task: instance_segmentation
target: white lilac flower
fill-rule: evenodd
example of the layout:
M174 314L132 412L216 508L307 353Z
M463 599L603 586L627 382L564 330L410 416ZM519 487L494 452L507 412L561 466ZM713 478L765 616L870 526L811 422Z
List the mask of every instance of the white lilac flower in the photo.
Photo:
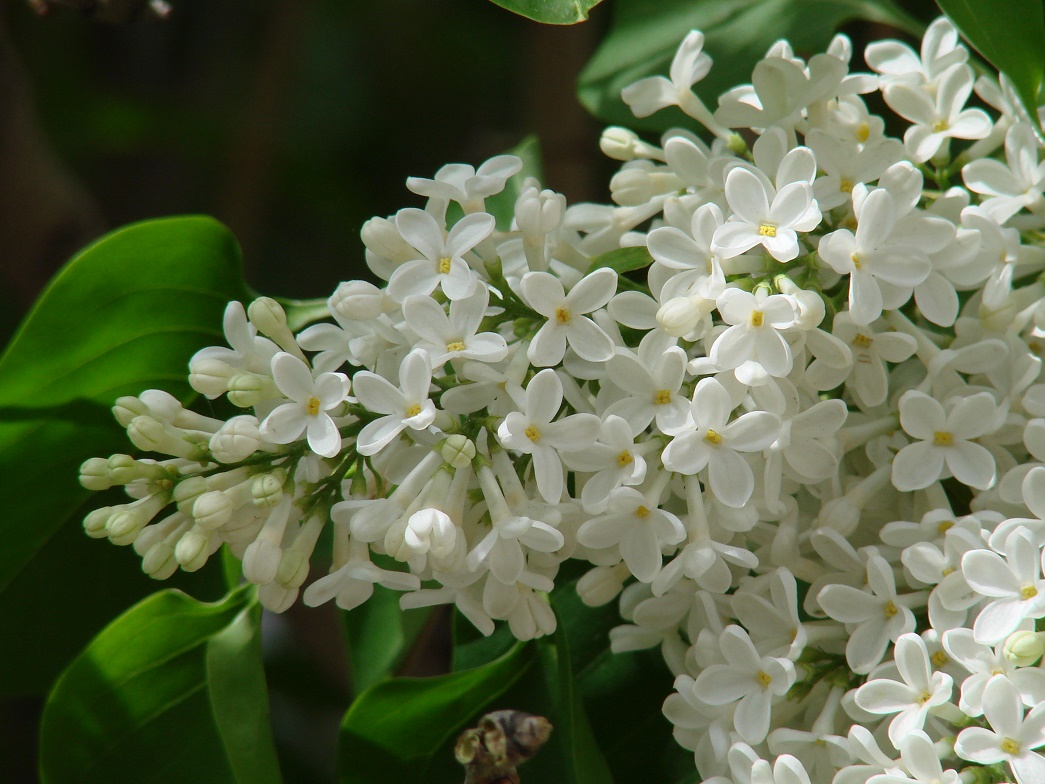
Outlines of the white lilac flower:
M260 424L259 434L272 443L289 444L305 433L310 449L324 457L335 457L340 450L342 443L341 435L329 412L339 407L347 399L350 386L349 380L344 374L328 372L319 374L316 378L302 360L284 352L279 352L271 360L273 378L279 390L291 400L276 407Z
M477 170L467 164L448 164L440 168L433 179L411 177L406 180L407 189L440 203L444 211L446 202L457 201L467 214L484 210L484 199L502 191L508 179L520 171L524 162L515 155L500 155L485 161Z
M708 359L716 371L733 370L738 380L747 385L758 385L767 383L770 377L784 377L791 371L793 360L791 348L783 332L793 326L796 315L793 300L785 295L776 294L770 295L762 288L753 293L737 288L726 288L718 298L717 306L724 323L731 325L717 337L711 347Z
M437 413L434 402L428 399L433 372L427 352L414 350L404 358L399 370L400 386L396 387L383 377L368 371L360 371L354 377L356 398L361 404L372 412L384 415L366 424L357 436L357 450L364 455L375 454L389 444L405 429L420 431L426 430L434 421Z
M962 168L962 177L969 190L987 197L981 203L982 208L997 222L1004 223L1023 208L1040 212L1045 205L1045 161L1039 162L1040 143L1031 127L1023 123L1017 123L1010 128L1005 139L1006 164L988 157L972 161Z
M994 678L984 689L983 712L991 728L973 727L962 729L955 742L955 753L961 758L983 765L1007 762L1018 784L1037 784L1045 779L1045 757L1032 751L1045 745L1045 703L1038 705L1024 716L1021 701L1015 687L1005 678Z
M590 473L583 486L580 497L584 509L591 513L598 513L604 510L611 491L623 485L632 486L641 484L647 473L646 454L659 448L659 444L654 440L636 443L632 428L625 419L607 412L604 416L599 440L583 451L563 453L563 462L572 470Z
M502 336L489 332L476 334L488 308L489 290L481 284L473 294L450 302L448 315L442 306L429 296L419 295L406 298L403 303L403 312L407 323L418 336L414 347L428 352L433 366L439 366L451 359L459 358L494 363L504 358L508 352L506 341Z
M960 784L959 773L952 769L944 770L939 754L931 738L920 730L915 730L903 737L898 744L904 773L884 773L873 776L867 780L867 784Z
M562 384L554 370L549 368L537 373L526 388L523 410L509 413L498 428L497 437L503 446L532 456L534 474L539 492L548 503L559 503L563 490L563 469L559 451L582 451L596 442L602 423L596 415L585 413L572 414L556 421L563 395Z
M606 408L606 416L617 415L627 421L634 435L641 434L655 418L658 430L670 434L687 426L690 406L688 398L679 392L684 381L687 359L685 351L674 344L676 339L653 330L641 341L637 354L620 348L606 366L606 376L626 394Z
M727 391L718 380L708 378L697 384L691 404L692 429L676 433L662 454L663 465L670 470L689 475L695 474L707 467L709 486L717 498L730 507L740 507L747 503L754 489L754 479L751 467L740 453L758 452L769 446L776 438L780 425L779 417L764 411L749 412L729 421L734 406Z
M889 643L898 639L902 635L915 630L915 619L913 613L897 595L893 570L882 557L875 555L867 560L867 577L870 593L848 585L833 584L823 587L817 595L816 600L830 618L852 626L846 648L847 663L855 673L866 674L881 660Z
M910 491L923 488L943 477L952 475L962 483L980 489L990 487L996 480L995 460L987 449L971 440L995 430L997 404L990 393L979 393L962 398L950 398L947 412L940 402L917 390L908 390L901 398L899 404L900 422L905 432L917 440L902 449L893 460L892 483L900 491Z
M999 677L1008 679L1018 691L1024 704L1029 708L1045 702L1045 672L1039 668L1028 666L1017 667L1005 654L1004 645L1000 643L993 647L975 641L973 630L966 628L956 628L943 633L943 645L948 655L970 674L962 681L959 708L969 716L975 717L983 715L983 701L985 688L990 681Z
M480 280L463 257L491 234L495 224L493 216L485 213L473 213L459 220L445 236L442 228L435 218L423 210L408 208L396 213L395 224L400 234L420 255L397 266L389 279L388 294L399 303L412 295L429 294L438 287L452 301L472 294Z
M894 746L899 747L902 739L914 731L922 729L926 719L933 709L949 702L953 686L953 679L943 672L933 672L926 645L919 635L906 632L895 641L894 658L902 682L885 678L876 678L869 680L856 691L855 700L859 707L874 714L885 715L896 714L889 724L888 735Z
M581 358L593 362L605 362L613 356L614 345L612 340L587 314L605 306L616 292L617 275L611 268L600 268L583 278L566 294L561 281L556 277L546 272L530 272L523 276L520 285L521 292L527 303L547 320L533 337L527 350L527 355L534 366L545 367L555 365L562 361L568 344Z
M714 706L736 704L733 722L737 733L748 743L760 743L768 733L773 702L783 697L794 683L796 676L794 664L786 658L763 656L752 643L746 631L737 626L728 626L719 637L721 653L727 663L708 666L697 677L692 688L702 702Z
M801 247L797 232L810 232L820 223L822 216L813 195L811 185L806 182L791 182L778 191L763 173L739 165L727 174L724 193L734 216L715 232L712 249L723 258L730 258L742 254L760 244L778 261L785 262L798 257Z
M1005 558L989 550L973 550L965 554L962 560L962 571L969 586L979 594L993 600L980 611L973 626L976 642L991 644L998 643L1014 631L1024 619L1045 616L1045 582L1042 578L1042 549L1036 545L1026 529L1018 528L1010 533L1005 543Z
M886 83L900 82L914 84L935 83L949 69L955 65L967 62L969 51L961 44L955 26L945 17L938 17L927 29L922 39L920 54L915 52L907 45L895 40L873 42L866 47L865 58L869 66L882 76L882 81Z

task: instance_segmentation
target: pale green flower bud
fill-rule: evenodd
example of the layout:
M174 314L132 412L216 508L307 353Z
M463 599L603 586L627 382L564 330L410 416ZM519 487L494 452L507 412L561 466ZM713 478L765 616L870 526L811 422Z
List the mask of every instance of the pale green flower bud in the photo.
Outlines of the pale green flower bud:
M192 516L196 521L198 525L208 529L216 529L228 522L234 511L234 504L225 492L218 490L203 493L196 498L192 506Z
M636 145L640 143L639 137L632 131L626 128L618 126L609 126L602 133L599 144L601 151L609 158L620 161L630 161L636 157Z
M137 508L128 508L115 513L108 520L106 526L109 538L114 544L123 546L133 543L149 520L148 514Z
M251 491L253 502L256 506L265 506L272 507L277 505L283 496L283 487L286 477L282 469L257 476L252 480Z
M122 427L127 428L135 417L149 414L148 406L138 398L133 396L123 396L118 398L112 409L114 416Z
M704 315L688 297L678 297L672 299L660 307L656 317L659 325L670 335L677 337L681 337L693 331L699 324Z
M272 378L250 373L242 373L229 378L227 388L227 398L234 405L241 408L250 408L265 400L277 399L282 397Z
M329 310L347 320L371 320L392 309L400 307L383 291L367 281L342 282L328 300Z
M285 333L289 333L286 314L282 306L275 300L269 297L259 297L249 304L247 312L249 319L261 333L270 337L281 336Z
M244 460L257 450L261 440L260 436L258 419L251 415L242 415L231 418L212 436L209 442L209 448L214 459L222 463L232 463Z
M103 458L95 457L87 460L81 465L79 478L80 484L88 490L99 491L112 487L113 481L109 471L108 461Z
M173 499L177 506L179 511L186 515L190 515L197 499L212 489L207 478L198 476L190 476L178 483L174 490Z
M604 605L615 599L623 588L624 579L629 575L625 568L623 575L619 566L600 566L591 569L582 576L577 584L577 591L584 603L592 607Z
M283 552L279 546L263 538L259 538L250 544L245 551L243 559L243 572L246 579L253 584L262 585L272 582L276 578Z
M1040 659L1045 652L1045 635L1034 631L1024 630L1015 632L1008 637L1004 643L1003 652L1008 660L1018 667L1031 666Z
M741 156L747 154L748 150L747 144L741 135L735 132L730 134L727 140L727 147L735 154Z
M104 538L108 536L106 525L113 512L113 507L104 507L93 510L86 515L83 524L86 534L93 538Z
M402 238L393 222L385 218L374 217L364 223L360 233L362 241L368 250L377 255L397 263L402 263L416 258L416 251Z
M167 541L163 540L152 545L143 556L142 567L143 571L154 579L168 579L177 569L178 563L174 556L173 548Z
M216 359L203 359L190 363L189 384L193 389L211 399L217 398L227 391L229 380L239 372L226 363Z
M284 554L277 571L276 579L279 583L288 588L296 588L303 584L309 573L309 561L308 556L291 548Z
M174 553L175 558L185 572L192 572L198 570L206 563L210 553L211 534L197 525L192 528L180 539L175 548Z
M442 457L448 464L457 469L464 468L470 464L477 452L475 444L463 434L452 434L442 444L440 453Z

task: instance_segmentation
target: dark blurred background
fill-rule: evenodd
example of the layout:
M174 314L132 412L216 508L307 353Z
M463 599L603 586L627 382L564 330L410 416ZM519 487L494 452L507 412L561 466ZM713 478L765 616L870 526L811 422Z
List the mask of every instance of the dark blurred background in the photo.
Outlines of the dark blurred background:
M422 203L404 187L407 176L431 177L445 162L479 163L536 133L541 138L547 186L563 191L571 201L601 199L611 168L598 151L599 124L585 114L574 96L574 82L608 22L608 9L597 7L588 23L567 28L538 25L482 0L175 0L170 18L111 25L64 7L39 17L24 0L0 0L0 347L6 342L54 272L80 248L114 228L136 220L187 213L209 213L228 225L242 244L248 282L260 292L293 297L326 297L339 281L366 275L358 229L366 219ZM265 618L266 660L276 734L286 782L333 782L337 725L350 699L339 615L330 608L311 610L298 606L284 616ZM35 742L40 700L23 698L0 703L0 783L36 781ZM403 669L416 675L446 668L446 613L440 613Z

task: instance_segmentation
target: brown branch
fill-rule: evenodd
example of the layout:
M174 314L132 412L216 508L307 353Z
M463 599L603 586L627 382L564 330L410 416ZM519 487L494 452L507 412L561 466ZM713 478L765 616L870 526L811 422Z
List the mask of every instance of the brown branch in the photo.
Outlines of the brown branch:
M466 768L465 784L519 784L520 779L516 769L518 765L534 756L550 735L553 726L546 718L512 710L502 710L486 714L480 719L478 727L466 730L458 739L455 749L455 756Z

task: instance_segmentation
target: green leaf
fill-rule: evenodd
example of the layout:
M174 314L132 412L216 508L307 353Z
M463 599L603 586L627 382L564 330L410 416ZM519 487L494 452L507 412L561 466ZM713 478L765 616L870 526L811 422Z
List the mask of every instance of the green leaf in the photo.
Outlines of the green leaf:
M286 313L288 326L291 331L296 333L308 325L330 317L330 312L327 303L327 298L322 298L302 300L277 297L273 297L283 307Z
M71 573L94 573L93 553L111 544L94 541L88 549L71 537L55 538L65 522L79 530L78 512L90 494L77 484L78 467L86 458L130 449L130 444L108 410L117 396L159 386L186 399L190 394L185 363L197 349L222 340L221 317L226 302L245 294L237 244L225 227L206 217L186 217L145 222L120 229L87 248L62 269L47 288L0 359L0 473L9 489L0 528L5 544L0 550L0 629L11 626L12 605L7 596L23 573L33 572L35 582L49 587L35 596L22 579L18 593L31 604L18 609L43 618L52 614L53 593ZM6 636L0 651L0 671L7 671L12 659L32 659L37 650L52 666L59 650L61 666L111 617L112 604L97 601L92 591L65 591L62 611L82 614L69 638L59 628L44 647L43 635ZM120 610L148 591L139 582L120 597ZM130 552L120 555L138 566Z
M506 655L482 667L431 678L397 678L377 684L359 696L349 709L342 723L338 755L341 784L371 784L378 781L388 784L415 784L422 781L443 780L429 778L426 772L433 763L446 769L447 762L453 762L452 738L479 718L485 706L500 697L528 671L535 659L535 646L518 642Z
M260 657L260 610L253 587L243 587L219 603L203 604L178 591L165 591L148 598L111 623L63 673L46 704L41 725L41 771L43 784L108 782L121 780L132 770L136 779L160 782L204 781L219 784L277 784L281 779L268 726L267 699Z
M607 252L593 259L586 273L587 275L600 268L610 268L620 274L645 268L653 263L653 259L646 247L642 246L618 248Z
M578 89L581 102L600 120L633 128L656 131L695 123L676 109L664 110L646 118L635 118L620 98L621 89L649 75L666 75L672 59L684 36L693 28L705 32L705 50L715 62L708 76L693 88L712 111L720 95L728 89L750 81L754 65L777 39L788 38L799 53L823 51L838 28L851 20L863 19L892 26L907 33L920 34L923 26L890 0L618 0L612 28L580 76Z
M1036 122L1038 98L1045 72L1045 11L1041 0L936 0L939 6L955 24L965 39L989 62L1010 79L1030 117Z
M403 611L398 605L401 593L375 585L373 596L362 605L344 614L344 619L353 690L359 693L390 677L401 663L431 615L431 608L421 608Z
M563 25L573 24L587 19L590 9L599 4L600 0L492 0L495 4L532 20L548 24Z

